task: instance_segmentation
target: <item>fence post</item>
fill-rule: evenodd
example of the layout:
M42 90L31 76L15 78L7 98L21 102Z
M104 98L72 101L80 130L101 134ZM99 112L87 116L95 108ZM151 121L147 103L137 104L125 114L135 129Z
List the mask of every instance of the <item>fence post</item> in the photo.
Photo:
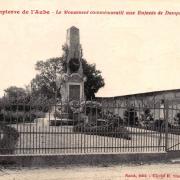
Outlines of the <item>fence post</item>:
M169 112L169 103L167 99L165 102L165 113L164 111L165 119L165 150L167 153L168 149L168 122L169 116L168 118Z

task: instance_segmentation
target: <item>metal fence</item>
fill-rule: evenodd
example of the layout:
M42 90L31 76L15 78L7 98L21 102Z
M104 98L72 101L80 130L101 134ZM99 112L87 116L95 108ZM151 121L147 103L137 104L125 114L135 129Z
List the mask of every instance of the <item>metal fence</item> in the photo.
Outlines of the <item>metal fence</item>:
M1 104L0 119L0 154L48 154L101 153L141 152L159 152L175 150L180 150L180 109L178 108L179 104L175 103L175 101L166 101L162 103L150 104L145 104L135 100L122 101L118 102L114 101L102 101L100 102L90 101L82 102L52 103L42 105L34 105L30 103L7 103Z

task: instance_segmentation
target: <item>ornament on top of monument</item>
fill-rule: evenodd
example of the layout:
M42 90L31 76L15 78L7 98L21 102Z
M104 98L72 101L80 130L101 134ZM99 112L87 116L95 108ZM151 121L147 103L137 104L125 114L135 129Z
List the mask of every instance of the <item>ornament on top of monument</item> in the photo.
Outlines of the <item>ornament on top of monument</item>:
M72 74L73 73L77 73L80 67L80 63L79 59L75 58L71 58L69 62L69 68Z

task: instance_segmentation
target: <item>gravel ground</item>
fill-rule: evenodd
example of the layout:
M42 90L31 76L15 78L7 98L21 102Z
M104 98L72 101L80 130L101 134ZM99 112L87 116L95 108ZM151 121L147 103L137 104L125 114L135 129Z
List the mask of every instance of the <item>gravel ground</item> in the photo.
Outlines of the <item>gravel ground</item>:
M55 167L39 168L20 168L22 169L15 168L7 169L1 168L0 175L0 180L86 180L84 179L91 180L135 180L133 179L142 180L155 180L159 179L174 180L180 180L180 164L166 163L155 164L130 164L107 166L86 167L80 166Z
M19 131L20 135L17 144L17 148L15 152L17 154L47 154L51 153L55 154L74 153L82 153L117 152L151 152L164 151L165 139L165 135L163 132L160 136L160 132L151 131L138 128L134 128L128 127L129 132L132 139L128 140L121 138L109 137L107 136L89 135L82 133L73 133L72 126L44 126L37 124L19 124L17 125L12 125ZM169 147L176 145L174 149L178 150L180 147L180 135L173 135L169 134L168 141Z

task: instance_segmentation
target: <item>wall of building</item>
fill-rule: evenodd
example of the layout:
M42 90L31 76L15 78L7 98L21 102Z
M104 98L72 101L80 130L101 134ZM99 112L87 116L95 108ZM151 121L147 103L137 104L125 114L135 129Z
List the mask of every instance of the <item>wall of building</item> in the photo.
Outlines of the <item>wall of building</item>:
M165 109L168 110L168 119L169 121L174 123L174 118L177 113L180 112L180 89L176 90L160 91L146 93L136 94L123 96L109 97L99 97L96 99L102 103L104 108L114 114L117 114L122 117L124 112L127 108L129 106L133 106L136 108L139 118L142 113L143 113L143 108L148 107L151 111L154 117L154 119L159 119L160 117L161 105L161 101L164 100L165 102Z

